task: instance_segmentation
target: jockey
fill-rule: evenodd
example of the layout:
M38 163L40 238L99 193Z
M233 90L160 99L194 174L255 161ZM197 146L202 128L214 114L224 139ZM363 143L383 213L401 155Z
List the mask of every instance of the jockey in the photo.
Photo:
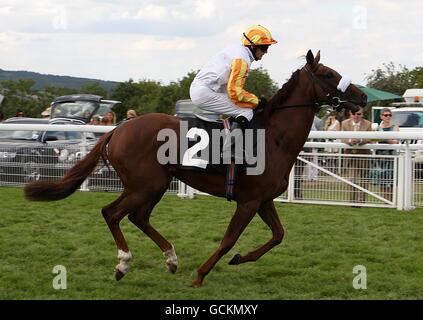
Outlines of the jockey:
M254 114L253 109L263 107L267 101L263 98L260 99L252 93L247 92L244 88L245 81L252 62L260 60L267 51L270 45L277 43L272 37L271 33L264 27L260 25L253 25L244 32L242 38L242 43L229 46L219 52L206 64L202 68L196 76L193 81L190 88L190 95L191 99L199 108L219 114L223 114L236 117L232 124L231 131L237 128L243 129L247 127Z

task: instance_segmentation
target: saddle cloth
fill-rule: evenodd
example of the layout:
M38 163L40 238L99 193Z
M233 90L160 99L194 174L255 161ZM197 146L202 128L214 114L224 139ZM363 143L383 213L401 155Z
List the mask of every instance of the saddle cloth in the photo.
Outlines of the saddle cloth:
M184 134L187 142L185 151L182 147L183 155L176 166L180 169L184 169L223 174L227 174L227 167L231 159L223 159L222 148L232 122L233 118L228 119L216 122L205 121L199 118L181 118L181 125L186 130L181 130L181 135ZM238 173L246 170L249 166L253 167L256 165L257 147L259 134L257 130L263 128L260 120L254 117L247 129L243 131L242 144L239 140L236 146L232 144L232 153L235 153L235 148L241 146L244 157L241 164L236 162ZM246 137L246 130L248 132Z

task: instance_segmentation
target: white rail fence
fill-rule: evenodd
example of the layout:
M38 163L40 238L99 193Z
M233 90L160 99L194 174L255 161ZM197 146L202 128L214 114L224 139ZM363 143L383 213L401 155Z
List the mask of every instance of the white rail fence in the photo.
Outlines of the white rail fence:
M330 139L351 138L379 140L394 139L402 140L401 144L392 145L371 143L358 148L373 150L371 155L351 154L344 154L344 150L350 148L343 143L323 142L307 142L304 150L299 156L291 173L288 190L276 200L287 202L394 208L407 211L417 206L423 206L423 164L418 163L416 155L423 150L423 145L409 143L418 139L423 139L423 134L419 132L331 132L311 131L309 139ZM19 155L18 145L15 151L8 145L7 150L0 143L0 186L18 186L32 180L57 180L79 159L89 151L89 142L80 143L75 152L75 146L47 142L42 150L38 147L26 151L25 156ZM83 184L80 190L89 191L122 191L122 185L113 168L100 164ZM9 124L0 124L0 130L69 131L98 132L102 133L113 129L113 126L47 125ZM178 194L179 197L190 198L202 193L174 179L167 192ZM380 155L375 153L378 149L395 151L390 155Z

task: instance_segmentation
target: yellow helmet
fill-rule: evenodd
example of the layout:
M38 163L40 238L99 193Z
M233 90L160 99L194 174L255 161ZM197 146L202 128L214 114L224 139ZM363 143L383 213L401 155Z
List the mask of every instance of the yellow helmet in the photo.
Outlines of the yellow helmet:
M271 34L268 29L260 25L254 25L250 27L243 33L242 42L243 46L254 45L268 45L275 44L278 42L277 41L273 39Z

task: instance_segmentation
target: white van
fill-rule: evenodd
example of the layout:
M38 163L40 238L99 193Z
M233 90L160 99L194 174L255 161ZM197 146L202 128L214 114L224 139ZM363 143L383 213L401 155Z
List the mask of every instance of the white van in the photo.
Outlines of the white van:
M395 113L399 112L398 116L394 116L393 121L395 118L395 123L401 127L422 127L419 125L412 125L406 121L407 116L410 116L410 121L413 116L414 110L420 114L418 110L423 110L423 89L407 89L402 96L404 100L403 102L398 102L389 104L389 106L376 106L372 107L371 114L371 120L373 123L373 127L377 128L380 122L380 113L382 109L387 108L391 109L393 111L397 109L401 109L403 111L395 111Z
M400 131L407 132L423 131L423 89L408 89L403 93L404 102L391 103L389 106L376 106L372 108L372 126L373 130L377 129L381 121L379 116L382 109L387 108L391 109L392 115L392 124L399 126ZM423 163L423 150L416 150L413 154L414 160L418 163ZM412 140L411 143L423 144L423 140Z
M405 102L393 103L391 104L393 116L392 121L394 125L398 125L400 129L413 130L413 129L422 130L423 126L423 89L408 89L404 92L403 97Z
M418 103L422 102L423 104L423 89L407 89L403 95L403 96L405 103Z

